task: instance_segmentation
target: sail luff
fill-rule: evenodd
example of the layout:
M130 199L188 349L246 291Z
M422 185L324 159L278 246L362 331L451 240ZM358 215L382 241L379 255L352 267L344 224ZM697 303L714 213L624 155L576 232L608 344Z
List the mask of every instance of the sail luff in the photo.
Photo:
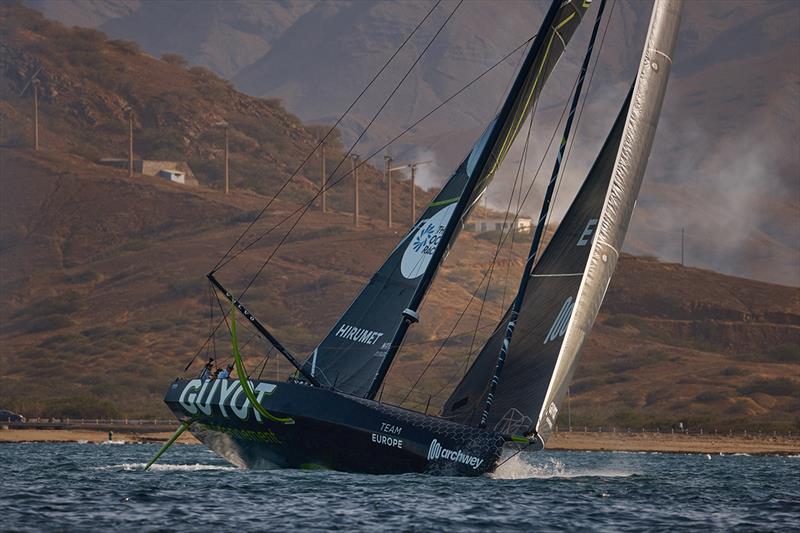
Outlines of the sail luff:
M653 141L671 67L672 55L677 38L682 0L655 0L650 23L633 91L631 103L613 169L611 182L608 188L585 270L566 329L556 364L535 425L535 431L543 445L554 426L557 413L577 364L579 353L593 325L614 271L640 188Z
M560 173L562 159L571 130L586 75L605 6L605 0L601 0L597 15L582 64L554 166L546 191L528 256L524 266L517 294L513 302L506 328L505 337L501 345L499 355L479 426L485 427L489 412L500 377L519 313L526 293L527 286L542 237L557 179Z
M562 44L556 58L561 54L567 42L557 33L575 18L580 22L583 11L589 6L590 2L582 1L580 8L576 7L577 0L553 0L547 14L505 101L498 115L490 125L489 135L478 153L472 152L467 162L468 181L456 202L454 215L448 219L443 233L430 261L432 268L426 269L407 307L403 312L403 320L392 339L391 344L365 397L374 399L401 345L410 325L418 321L418 310L438 270L439 265L457 234L465 215L480 197L510 148L542 87L549 72L545 70L550 54L557 35Z

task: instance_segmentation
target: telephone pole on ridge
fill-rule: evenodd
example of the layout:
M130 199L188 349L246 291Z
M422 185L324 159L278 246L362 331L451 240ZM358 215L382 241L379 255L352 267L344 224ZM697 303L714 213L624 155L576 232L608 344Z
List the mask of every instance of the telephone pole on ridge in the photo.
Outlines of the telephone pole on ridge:
M385 175L387 190L387 227L391 228L392 224L392 181L391 174L393 170L391 166L393 159L390 155L384 155L385 165Z
M326 188L326 163L325 144L324 139L321 145L321 198L322 212L327 214L327 206L326 197L327 193Z
M128 108L129 129L128 164L128 177L131 178L133 177L134 160L134 155L133 151L134 147L133 134L133 107Z
M354 226L357 227L359 226L359 189L358 166L359 156L355 154L351 154L351 165L354 183Z
M33 141L34 147L34 151L39 151L39 123L38 116L39 118L38 107L38 92L40 83L38 79L34 78L31 82L33 86L33 93L34 97L33 101L34 105L34 137Z

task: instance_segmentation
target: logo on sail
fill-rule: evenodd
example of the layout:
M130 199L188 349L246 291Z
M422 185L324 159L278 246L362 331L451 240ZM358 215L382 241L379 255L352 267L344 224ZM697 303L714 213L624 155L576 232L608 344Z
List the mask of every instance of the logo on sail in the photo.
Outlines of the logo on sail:
M337 337L348 339L357 342L370 345L373 345L385 334L381 332L369 330L346 324L342 324L336 334Z
M442 447L442 445L435 439L433 439L430 444L427 456L427 460L434 460L443 459L464 464L476 469L484 462L484 460L464 453L460 450L451 450Z
M422 275L426 270L433 254L436 250L440 242L446 226L455 209L456 205L452 204L440 210L430 218L421 222L416 232L411 239L403 255L400 266L401 274L407 279L413 279Z
M551 327L545 339L543 345L565 334L573 308L574 304L573 298L570 296L565 301L559 313Z

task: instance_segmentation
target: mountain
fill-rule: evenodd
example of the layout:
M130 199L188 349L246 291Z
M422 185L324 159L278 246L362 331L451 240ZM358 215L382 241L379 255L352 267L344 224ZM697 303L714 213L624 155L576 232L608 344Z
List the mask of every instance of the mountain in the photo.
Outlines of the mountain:
M219 307L210 297L203 275L248 223L239 215L259 209L267 198L242 191L227 195L207 188L191 188L96 165L70 154L1 148L0 167L7 193L0 196L0 304L0 365L6 369L3 384L4 405L32 416L166 417L162 392L202 345L209 332L209 311L219 318ZM800 357L796 340L800 331L800 290L624 255L571 387L570 416L574 426L667 427L680 421L709 428L796 429L800 384L796 372ZM353 228L348 214L324 214L312 211L244 298L250 308L299 357L309 353L400 238L380 220L365 218L361 228ZM400 403L430 360L435 360L403 405L436 410L506 306L522 266L524 244L502 252L483 305L483 278L497 243L490 237L465 232L449 256L394 367L382 396L385 402ZM271 235L217 275L228 286L239 293L275 245L280 235ZM258 336L246 329L240 336L249 369L270 377L285 377L289 364L272 354ZM202 349L188 375L196 373L209 352L224 360L230 358L228 333L223 326L214 337L214 348ZM265 223L277 223L286 211L269 212ZM467 305L475 288L480 296Z
M685 234L684 254L687 263L763 280L800 286L800 195L797 184L800 135L800 6L792 1L710 0L686 4L674 68L654 149L627 250L679 261L681 254L681 232ZM288 109L307 121L332 123L434 4L430 2L204 2L187 11L180 2L36 0L27 3L70 23L96 26L118 38L135 40L151 53L177 52L233 81L234 85L250 94L280 98ZM463 3L358 146L358 152L370 151L422 116L529 37L536 29L547 2L500 1ZM649 5L641 2L613 2L608 6L610 25L601 37L600 54L575 143L565 175L564 199L574 192L599 147L635 69L649 16ZM516 66L518 53L390 147L397 161L434 160L435 164L420 169L420 184L439 185L490 120ZM457 3L442 2L369 92L342 123L343 139L352 142ZM530 167L541 159L572 86L591 24L583 24L548 84L537 113ZM500 210L506 205L516 167L513 156L489 191L489 203ZM540 179L526 209L533 213L544 189ZM562 212L568 202L561 201L556 210Z
M394 246L411 221L404 215L391 230L383 223L385 187L377 170L364 166L362 225L353 228L350 184L334 187L328 215L313 207L284 242L294 212L313 196L318 167L295 179L255 226L247 227L319 136L320 130L306 125L273 101L245 96L208 71L150 57L128 41L110 40L95 30L68 29L18 5L0 5L0 118L0 177L0 366L5 369L0 397L7 406L30 415L109 417L167 416L161 399L166 386L195 354L202 361L210 352L227 359L230 339L223 325L205 349L202 345L220 312L203 276L245 230L250 249L219 270L218 279L239 294L284 240L243 300L300 358L309 353ZM641 257L624 256L571 389L572 424L665 426L680 421L730 427L795 428L800 402L797 374L800 291L796 288L753 281ZM391 373L382 399L412 407L437 409L507 305L522 266L523 237L516 235L513 248L507 242L492 269L497 235L464 233L452 250ZM187 158L196 170L202 186L190 187L94 164L98 157L126 153L125 107L134 104L136 150L145 157ZM281 378L288 373L288 364L271 354L260 338L247 331L241 341L250 370ZM219 133L206 127L222 119L230 123L235 187L226 195L219 187ZM19 93L39 67L42 151L30 151L30 93ZM408 182L398 180L395 213L409 213ZM333 142L328 153L332 166L342 152ZM409 394L410 388L435 356L429 370Z

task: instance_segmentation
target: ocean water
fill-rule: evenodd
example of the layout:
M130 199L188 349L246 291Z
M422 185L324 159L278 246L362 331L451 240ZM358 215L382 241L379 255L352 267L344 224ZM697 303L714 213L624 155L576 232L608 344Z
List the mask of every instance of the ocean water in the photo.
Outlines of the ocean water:
M473 479L432 477L422 475L374 476L322 471L250 471L233 468L202 446L175 445L150 472L143 472L144 465L160 446L155 444L121 444L117 445L28 443L0 445L0 531L149 531L164 530L219 531L284 530L458 531L699 530L800 530L800 457L587 452L543 452L513 457L492 476Z

